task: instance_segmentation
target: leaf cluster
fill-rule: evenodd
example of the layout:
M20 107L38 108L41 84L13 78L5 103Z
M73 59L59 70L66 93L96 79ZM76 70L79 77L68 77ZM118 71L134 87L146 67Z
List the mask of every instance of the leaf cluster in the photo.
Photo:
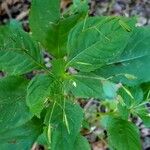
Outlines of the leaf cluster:
M83 126L84 118L84 112L77 102L77 98L81 98L85 99L92 98L99 100L107 107L107 113L99 116L99 124L106 128L108 135L108 142L111 149L118 150L142 150L138 128L131 122L130 115L141 117L146 127L150 127L150 116L146 105L150 99L150 73L149 69L150 65L150 27L136 27L136 19L116 16L102 16L92 17L88 16L88 5L86 0L73 0L73 3L65 13L61 13L60 6L60 0L32 0L32 4L29 19L31 33L26 33L19 22L12 20L9 24L0 27L0 70L5 73L5 77L0 78L0 107L1 111L0 118L0 146L1 150L13 149L17 150L24 149L30 149L34 142L45 145L49 150L91 150L89 144L80 131ZM53 56L52 67L50 70L45 66L43 56L43 49ZM39 72L30 80L24 75L32 71Z

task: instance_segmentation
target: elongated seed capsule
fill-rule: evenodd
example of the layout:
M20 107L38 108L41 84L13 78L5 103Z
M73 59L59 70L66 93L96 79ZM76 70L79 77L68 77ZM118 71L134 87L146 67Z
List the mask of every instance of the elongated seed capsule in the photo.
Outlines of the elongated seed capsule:
M119 20L119 22L120 26L126 30L126 31L131 32L132 29L131 28L128 24L121 20Z

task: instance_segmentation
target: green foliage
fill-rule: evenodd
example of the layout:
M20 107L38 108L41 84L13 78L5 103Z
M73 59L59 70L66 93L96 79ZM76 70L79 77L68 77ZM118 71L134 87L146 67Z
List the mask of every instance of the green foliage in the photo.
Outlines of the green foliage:
M40 1L42 0L33 0L32 3L31 8L29 22L30 20L30 25L32 33L35 38L36 39L41 42L41 44L47 47L50 47L48 46L49 44L48 37L51 36L51 30L53 30L53 26L57 23L60 17L60 0L46 0L43 2Z
M68 61L67 66L71 66L82 71L88 72L94 70L112 62L118 56L119 56L125 47L129 39L130 33L123 28L122 27L119 23L119 20L122 18L116 17L97 17L93 18L85 18L85 20L78 24L70 33L68 39Z
M66 49L67 40L69 32L78 22L79 21L83 19L83 13L76 10L77 14L73 14L72 16L61 16L60 11L60 0L46 0L43 2L40 1L42 0L33 0L31 9L29 21L30 21L30 26L32 31L33 37L39 41L51 54L58 58L62 57L67 54L66 53L67 47Z
M73 0L73 5L71 9L72 9L73 13L79 12L82 13L87 13L88 11L88 1L86 0Z
M112 148L112 149L127 150L141 150L141 148L139 134L137 127L133 124L127 121L123 120L119 118L105 117L107 118L102 118L105 120L103 120L106 130L107 128L108 133L108 137L109 143Z
M0 77L0 106L1 110L0 119L0 146L1 150L14 149L18 150L23 149L30 149L34 142L42 144L48 149L53 150L89 150L91 149L87 140L82 134L81 130L86 119L84 117L84 110L79 106L77 98L85 99L92 98L99 100L106 108L106 114L102 113L95 119L101 122L107 130L108 136L108 143L111 148L117 150L141 150L141 144L138 129L134 124L130 122L130 116L137 116L141 118L146 126L150 128L150 116L146 105L150 100L150 74L149 70L150 64L149 59L150 55L150 27L135 27L135 18L116 17L118 16L106 17L88 17L88 6L86 0L74 0L72 5L65 12L61 13L60 8L60 0L32 0L32 4L29 18L31 33L26 33L18 22L13 20L7 25L0 27L0 71L4 71L5 77ZM51 62L52 66L50 69L45 66L42 54L43 49L53 56ZM34 77L28 80L25 74L34 72Z
M74 148L74 144L79 133L82 122L83 117L83 113L81 108L78 105L70 103L64 101L63 103L58 104L55 101L48 111L46 115L45 122L48 126L48 131L50 135L49 134L48 140L50 144L51 149L58 150L59 150L61 146L61 150L72 149ZM59 140L62 139L64 140Z
M78 149L83 150L90 150L91 149L86 138L80 135L79 134L76 140L74 145L74 149L72 150L80 150Z
M150 39L150 27L141 27L139 28L135 28L129 40L128 39L128 43L124 49L124 51L117 59L106 66L105 66L101 68L96 71L96 74L106 77L112 77L113 81L118 82L120 82L131 86L141 84L141 83L150 81L150 78L149 73L150 75L149 68L148 70L150 63L149 65L150 53L149 47ZM142 36L142 40L141 38Z
M12 21L9 25L1 27L0 28L0 70L1 70L11 75L18 75L26 73L31 71L34 69L41 69L42 65L42 58L39 46L35 41L31 39L30 35L23 31L20 24L15 21Z
M27 95L26 99L27 105L30 109L31 112L35 115L40 116L40 114L44 106L44 102L45 103L47 102L50 95L51 95L51 91L53 84L53 78L49 77L51 76L45 75L38 75L31 80L28 86L27 91Z
M31 149L32 146L34 142L37 138L37 137L42 131L42 125L40 121L41 120L33 119L32 120L16 128L13 128L3 132L1 132L0 143L1 150L6 150L13 149L18 150L23 149L28 150L26 149Z
M27 80L21 77L10 76L12 77L7 77L0 79L0 107L2 111L1 110L0 117L0 133L8 130L12 128L17 127L25 123L31 119L32 118L32 114L29 111L28 107L26 106L25 99L27 90L26 90L28 82Z
M117 85L106 80L105 79L98 76L96 76L92 74L74 74L76 75L69 76L68 80L66 80L64 84L65 86L66 93L67 93L71 92L75 97L80 98L80 97L85 98L92 98L90 97L101 99L115 99L117 95L116 93L117 91Z

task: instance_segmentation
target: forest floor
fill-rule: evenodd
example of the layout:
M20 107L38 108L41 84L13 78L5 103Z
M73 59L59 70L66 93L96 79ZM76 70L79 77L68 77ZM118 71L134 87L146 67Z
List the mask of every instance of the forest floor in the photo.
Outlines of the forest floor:
M138 26L142 26L150 24L150 0L90 0L89 4L90 6L90 15L114 15L133 16L137 16L138 18ZM16 19L22 22L25 30L29 31L28 21L28 17L31 1L32 0L0 0L0 25L7 23L10 19ZM108 149L105 140L102 140L97 136L101 134L105 134L105 131L101 129L96 127L97 126L92 123L90 129L91 130L86 133L85 131L86 136L91 144L93 150L104 150ZM89 121L90 122L94 117L96 113L96 112L105 111L105 108L98 102L92 99L87 103L86 101L86 103L81 100L79 101L86 111L86 116ZM139 118L132 118L133 122L139 127L141 134L141 138L143 146L143 150L150 150L150 129L146 128L145 127L142 122ZM70 4L70 0L63 0L61 5L62 9L62 10L69 6ZM49 60L51 60L47 57L46 56L45 61L46 65L49 66ZM2 74L1 72L0 75Z

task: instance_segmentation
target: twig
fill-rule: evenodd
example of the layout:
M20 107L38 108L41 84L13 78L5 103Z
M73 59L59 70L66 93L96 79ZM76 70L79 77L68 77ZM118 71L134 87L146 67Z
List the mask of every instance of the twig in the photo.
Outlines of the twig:
M27 15L28 17L29 11L29 10L25 11L24 11L15 18L20 21L21 20L25 18Z

